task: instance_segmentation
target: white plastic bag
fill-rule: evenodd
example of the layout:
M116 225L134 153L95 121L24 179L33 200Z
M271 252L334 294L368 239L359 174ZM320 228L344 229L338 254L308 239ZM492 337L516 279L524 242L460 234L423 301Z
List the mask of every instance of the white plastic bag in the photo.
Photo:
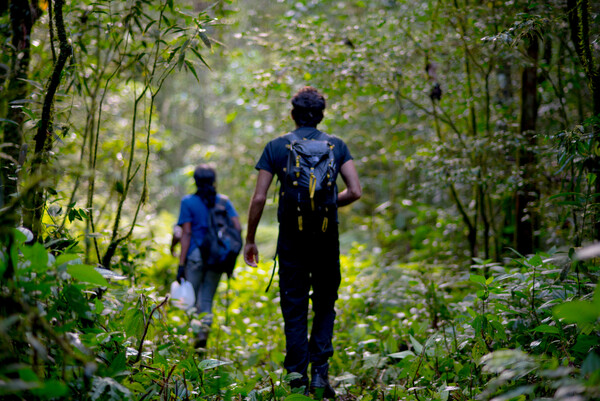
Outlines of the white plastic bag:
M181 309L186 310L194 306L195 302L195 293L193 287L191 283L182 278L181 285L176 281L172 282L170 289L171 296L171 300L173 305Z

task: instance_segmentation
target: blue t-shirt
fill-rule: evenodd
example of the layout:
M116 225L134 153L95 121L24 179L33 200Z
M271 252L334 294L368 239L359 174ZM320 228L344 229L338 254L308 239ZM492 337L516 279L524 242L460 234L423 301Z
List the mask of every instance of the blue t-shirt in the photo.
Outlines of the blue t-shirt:
M201 244L208 229L208 209L200 197L194 194L183 196L181 203L179 218L177 224L182 225L187 222L191 222L191 230L192 236L187 256L189 256L191 252ZM230 200L224 195L217 194L217 203L219 200L224 201L227 213L230 218L238 217L238 215Z
M266 145L260 158L255 167L258 170L265 170L278 177L280 182L284 182L285 174L283 170L287 165L289 151L286 146L291 142L287 138L281 136L272 140ZM347 146L342 139L323 133L317 129L312 127L301 127L293 131L299 136L308 139L315 139L323 136L334 145L333 153L336 165L340 167L348 161L353 159ZM278 218L281 222L282 214L282 205L280 201L278 212Z

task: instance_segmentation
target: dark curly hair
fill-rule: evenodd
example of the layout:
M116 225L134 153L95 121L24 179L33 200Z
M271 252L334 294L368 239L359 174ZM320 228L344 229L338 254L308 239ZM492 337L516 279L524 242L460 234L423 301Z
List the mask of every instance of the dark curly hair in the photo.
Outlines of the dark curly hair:
M196 194L202 199L207 207L211 208L215 205L216 197L216 190L215 186L216 176L216 172L214 168L206 164L198 165L194 172L194 178L197 188Z
M291 103L293 107L292 112L292 117L298 126L302 127L306 126L311 127L315 127L323 120L323 112L326 106L325 98L314 88L310 86L305 86L298 91L291 99Z

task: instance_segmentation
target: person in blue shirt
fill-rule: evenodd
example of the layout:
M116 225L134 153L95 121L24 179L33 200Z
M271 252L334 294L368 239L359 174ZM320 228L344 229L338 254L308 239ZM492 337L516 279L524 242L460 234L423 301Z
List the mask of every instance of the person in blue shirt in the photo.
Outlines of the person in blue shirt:
M210 327L212 323L212 305L222 272L207 268L203 263L200 248L208 229L209 208L213 208L216 202L224 203L228 215L231 219L236 229L241 232L241 226L238 215L231 201L225 196L217 193L215 186L216 180L216 171L208 165L199 165L194 172L194 178L197 189L196 193L184 196L181 202L179 218L177 224L182 227L181 240L181 249L177 279L180 283L183 277L192 284L196 293L196 309L201 317L202 327L195 343L196 347L205 348Z

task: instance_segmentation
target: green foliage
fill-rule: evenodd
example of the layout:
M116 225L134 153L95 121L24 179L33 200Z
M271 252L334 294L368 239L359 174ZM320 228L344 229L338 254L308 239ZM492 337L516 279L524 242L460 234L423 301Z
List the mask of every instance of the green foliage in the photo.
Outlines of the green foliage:
M598 279L598 267L586 262L587 278L564 268L572 262L563 253L539 254L498 263L477 259L468 272L459 266L383 263L379 257L370 254L357 243L342 261L344 276L337 308L338 316L330 375L338 393L348 399L450 399L512 399L521 395L559 399L567 395L594 400L600 385L600 324L597 292L589 281ZM284 356L283 324L278 308L277 290L263 293L269 278L271 263L261 263L258 269L238 266L235 280L222 283L217 296L216 318L206 354L199 358L192 347L194 333L199 327L195 317L173 307L152 286L136 287L116 273L81 264L81 256L73 253L51 254L41 244L25 245L25 234L16 231L12 252L3 252L2 267L6 269L10 254L18 263L13 281L3 283L2 361L0 393L32 399L72 398L83 399L163 399L165 393L176 398L194 395L208 399L233 399L237 397L260 400L305 399L299 394L291 394L281 367ZM162 258L160 251L151 257Z
M238 265L236 279L220 286L215 322L206 353L199 356L192 347L198 317L171 307L165 297L178 262L167 251L181 195L193 191L192 170L197 163L210 162L218 167L218 190L230 196L243 220L255 179L253 167L266 141L293 128L289 115L289 97L298 87L310 83L326 93L328 106L322 128L348 142L365 191L360 203L340 211L344 277L340 295L330 378L342 400L451 400L599 399L600 391L598 259L578 260L576 250L596 235L597 211L597 118L590 118L590 92L573 52L562 6L557 2L358 1L218 2L207 8L195 1L72 1L65 10L69 39L75 49L55 103L53 160L42 183L27 177L27 156L19 177L23 194L38 183L47 190L44 242L31 244L25 234L3 224L0 265L0 397L8 399L78 399L82 400L159 399L307 400L286 384L294 378L282 371L285 344L276 288L265 294L276 242L275 200L270 196L258 235L262 262L257 270ZM48 21L45 15L34 28L29 98L14 103L24 114L25 143L31 140L40 119L39 105L53 61ZM531 38L539 38L536 133L521 132L519 111L522 70L533 63L524 49ZM527 208L536 216L538 247L550 252L515 256L517 223L515 195L534 183L536 198ZM8 15L0 15L3 65L9 65ZM518 163L523 151L534 153L536 162L526 168ZM441 99L431 97L435 82L442 86ZM20 210L1 208L0 221ZM97 267L107 253L111 271Z

